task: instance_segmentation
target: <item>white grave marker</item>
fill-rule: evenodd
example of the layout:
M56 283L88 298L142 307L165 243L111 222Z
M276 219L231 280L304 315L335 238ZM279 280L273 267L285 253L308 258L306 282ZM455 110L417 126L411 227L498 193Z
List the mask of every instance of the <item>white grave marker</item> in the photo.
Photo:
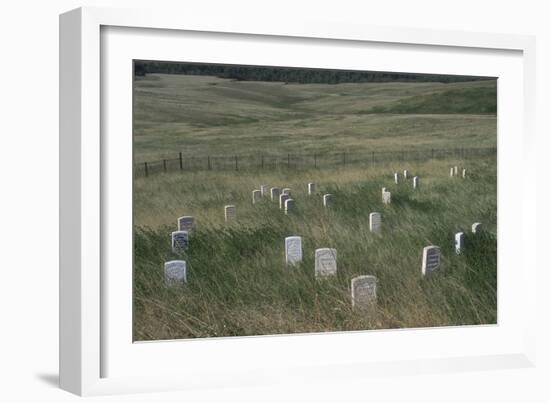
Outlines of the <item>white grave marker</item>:
M370 232L376 233L380 233L381 229L381 214L377 212L373 212L369 214L369 226Z
M404 179L408 179L408 170L404 170L403 173L403 175Z
M324 277L336 275L337 269L337 253L336 249L330 248L321 248L315 250L315 277Z
M370 275L362 275L351 279L351 292L352 308L369 309L376 307L377 295L377 277Z
M291 212L295 209L295 201L296 200L288 198L290 199L285 200L284 206L284 210L285 214L289 214Z
M454 176L458 176L458 166L455 166L454 169Z
M255 204L260 201L261 197L261 190L253 190L252 193L252 203Z
M280 194L280 189L277 187L272 187L270 191L271 195L271 202L278 201Z
M227 205L224 207L225 215L225 221L227 222L234 221L236 218L236 206L234 205Z
M416 176L414 177L413 178L413 189L417 189L419 185L419 178L420 177Z
M299 236L291 236L285 238L285 260L287 265L293 265L302 262L302 238Z
M172 260L164 263L164 270L165 286L171 286L179 284L186 284L187 280L186 261L180 260Z
M315 193L316 191L316 184L314 183L308 183L308 195L311 195Z
M291 189L289 188L283 188L282 193L283 194L289 195L290 197L291 193Z
M290 199L290 196L286 194L282 193L279 196L279 205L280 209L284 209L286 200Z
M193 216L183 216L178 218L178 230L181 231L186 231L190 233L191 233L192 229L193 231L195 219Z
M422 269L422 275L426 275L440 270L441 266L441 252L439 246L427 246L423 248Z
M383 187L382 190L382 195L387 191L386 187Z
M465 178L466 178L467 172L466 168L465 170L464 168L462 171L462 177Z
M450 177L453 177L454 175L454 169L452 166L450 169Z
M331 194L325 194L323 197L323 205L325 208L329 208L332 207L333 199L333 195Z
M268 190L268 186L266 185L262 185L260 186L261 196L263 197L267 195Z
M172 252L180 254L187 250L189 246L189 235L188 231L176 231L171 233L171 238Z
M391 204L391 192L385 191L382 195L382 200L383 204Z
M472 225L472 233L474 234L478 234L482 232L483 228L481 223L477 222L473 224Z
M465 235L464 232L459 232L455 234L455 251L457 255L459 255L463 252L464 248Z
M395 184L399 184L399 175L396 171L396 173L394 173L394 180Z

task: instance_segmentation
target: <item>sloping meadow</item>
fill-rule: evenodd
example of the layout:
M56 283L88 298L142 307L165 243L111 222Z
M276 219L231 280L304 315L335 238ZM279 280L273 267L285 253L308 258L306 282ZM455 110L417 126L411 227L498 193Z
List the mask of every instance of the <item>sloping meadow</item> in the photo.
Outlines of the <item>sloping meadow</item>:
M374 329L485 324L496 323L497 312L496 299L497 270L496 235L496 159L487 158L468 161L437 161L379 166L353 166L329 170L249 172L218 172L210 171L161 174L134 180L134 219L134 338L138 341L198 337L256 335ZM376 310L368 314L351 308L350 280L361 274L375 275L378 281ZM187 253L178 256L171 250L170 233L176 230L176 219L184 215L195 216L196 224ZM252 191L261 186L291 188L292 198L296 200L296 210L286 215L267 194L257 204L252 204ZM336 277L316 281L314 274L314 250L323 247L335 248L338 252ZM188 283L181 286L165 288L163 273L164 261L179 259L187 261ZM441 246L443 271L425 277L421 275L422 248L428 245ZM286 267L284 259L284 238L293 234L303 238L303 263ZM382 229L380 235L369 232L369 212L382 213ZM467 233L464 254L455 255L454 234L460 231ZM224 219L224 205L236 205L237 220L227 224ZM449 177L449 168L455 165L467 168L467 177ZM392 173L409 169L410 178L395 185ZM392 204L382 205L381 187L391 191ZM334 195L332 208L323 207L322 196L327 193ZM484 232L473 235L470 229L473 222L483 222ZM307 195L307 182L317 183L316 195ZM414 191L411 176L420 177L420 187Z

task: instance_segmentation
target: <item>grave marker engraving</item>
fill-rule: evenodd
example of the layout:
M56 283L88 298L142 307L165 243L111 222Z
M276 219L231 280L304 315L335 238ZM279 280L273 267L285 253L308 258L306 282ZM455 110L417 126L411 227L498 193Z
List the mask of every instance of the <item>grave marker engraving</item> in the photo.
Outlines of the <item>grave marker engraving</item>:
M435 272L439 271L441 268L441 252L439 246L427 246L423 248L422 269L422 275L426 275Z
M164 270L165 286L172 286L180 284L186 284L187 280L186 261L180 260L173 260L164 263Z
M175 253L180 254L187 250L189 246L189 235L188 231L176 231L171 233L171 239L172 251Z
M285 214L288 214L292 212L295 208L295 201L296 200L288 198L290 199L285 200L284 209Z
M255 204L260 201L261 195L261 191L259 190L253 190L252 193L252 203Z
M331 194L325 194L323 197L323 205L325 208L329 208L332 207L333 201L333 195Z
M321 248L315 250L315 277L324 277L336 275L337 271L337 253L336 249L330 248Z
M477 222L473 224L472 225L472 233L474 234L478 234L482 232L483 228L482 224L478 222Z
M377 277L370 275L362 275L351 279L351 291L352 309L370 309L375 308L377 299Z
M227 222L234 221L236 218L236 206L234 205L227 205L224 207L225 217L225 221Z
M290 196L286 194L282 193L279 196L279 205L280 209L284 209L285 204L286 200L290 199Z
M178 218L178 230L181 231L186 231L190 233L194 228L195 219L194 216L183 216Z
M285 260L287 265L293 265L302 262L303 257L302 246L302 238L299 236L291 236L285 238Z
M369 226L370 232L376 233L380 233L381 229L381 214L377 212L373 212L369 214Z

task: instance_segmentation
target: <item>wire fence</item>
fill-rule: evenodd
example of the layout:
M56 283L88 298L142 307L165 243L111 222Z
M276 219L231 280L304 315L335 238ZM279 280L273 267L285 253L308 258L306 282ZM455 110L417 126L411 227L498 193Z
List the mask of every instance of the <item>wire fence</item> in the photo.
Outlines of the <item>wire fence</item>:
M463 148L408 150L394 151L374 151L366 153L340 152L304 154L293 153L283 154L267 154L220 156L205 155L201 156L184 156L181 151L177 157L153 161L140 162L134 163L134 173L135 177L178 171L223 171L296 170L318 169L360 164L375 166L381 164L393 162L420 162L435 159L468 159L482 157L496 156L497 151L495 147L489 148Z

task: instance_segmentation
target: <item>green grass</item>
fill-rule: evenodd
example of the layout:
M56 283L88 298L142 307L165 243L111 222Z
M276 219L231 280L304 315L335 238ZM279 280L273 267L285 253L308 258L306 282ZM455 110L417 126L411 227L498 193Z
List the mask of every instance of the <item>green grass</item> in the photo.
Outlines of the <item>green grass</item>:
M161 174L151 178L135 179L135 241L134 336L136 340L313 332L496 323L496 166L494 158L456 163L467 167L472 174L466 179L448 177L448 168L456 161L442 161L373 168L357 167L335 170L254 173L208 172ZM197 227L189 252L184 258L188 262L189 282L186 286L169 289L163 287L163 262L177 257L170 250L170 232L175 229L177 216L196 215ZM365 315L350 309L350 278L361 274L376 275L379 281L378 307L375 314ZM251 204L251 192L261 184L292 188L292 195L297 201L297 212L286 217L275 204L266 199L256 205ZM333 246L338 252L338 274L336 278L319 282L314 279L314 249ZM421 278L421 255L423 246L436 244L442 248L444 271L427 278ZM291 235L303 236L304 260L300 266L290 268L284 265L284 238ZM392 171L405 167L421 178L420 190L412 190L412 179L397 186L392 183ZM384 229L378 237L368 231L368 214L374 211L382 212ZM454 254L453 237L460 230L468 232L466 253L460 257ZM237 204L238 222L229 224L224 223L223 206L230 203ZM469 228L474 221L481 221L487 230L486 234L475 238L469 234ZM331 192L335 199L334 208L327 210L322 207L322 193ZM392 205L382 205L380 188L384 186L392 192ZM305 191L309 180L317 183L318 195L308 196Z
M496 80L444 84L440 83L407 83L307 84L237 81L204 76L168 75L155 74L135 79L134 151L136 163L176 157L180 151L185 156L213 156L243 154L249 155L260 154L312 153L352 151L358 154L379 151L466 147L496 147L496 117L494 113Z
M134 181L134 340L145 340L463 325L496 323L497 310L496 223L496 158L485 157L462 161L450 159L424 162L381 162L373 166L356 163L338 167L306 170L250 169L238 171L204 171L161 173L145 177L137 175ZM139 162L176 157L178 153L204 161L210 156L346 153L359 160L372 152L407 151L456 148L496 147L496 80L445 84L437 83L294 84L237 81L204 76L166 75L154 74L136 79L134 103L134 161ZM350 279L363 273L378 277L378 302L376 311L367 314L351 310ZM291 188L298 210L286 217L275 204L266 199L253 206L251 192L262 184ZM170 249L170 233L176 229L176 219L183 215L194 215L198 224L187 255L175 256ZM334 278L316 282L314 275L314 250L325 246L338 249L338 275ZM163 262L177 258L186 259L189 273L187 286L164 288ZM444 271L425 278L421 276L422 247L433 244L442 247ZM284 266L284 237L293 235L303 236L304 262L295 268ZM420 189L413 191L412 180L395 186L392 172L405 169L420 177ZM374 211L382 212L383 232L378 236L368 232L368 215ZM465 254L457 257L454 252L454 234L460 230L467 233ZM238 221L230 224L224 223L224 206L236 204ZM455 165L467 167L469 178L449 178L449 167ZM469 231L472 222L482 222L487 232L474 238ZM322 193L334 194L334 207L329 210L322 208ZM381 188L386 186L392 193L392 205L382 205ZM318 194L310 197L306 194L307 182L316 182Z

